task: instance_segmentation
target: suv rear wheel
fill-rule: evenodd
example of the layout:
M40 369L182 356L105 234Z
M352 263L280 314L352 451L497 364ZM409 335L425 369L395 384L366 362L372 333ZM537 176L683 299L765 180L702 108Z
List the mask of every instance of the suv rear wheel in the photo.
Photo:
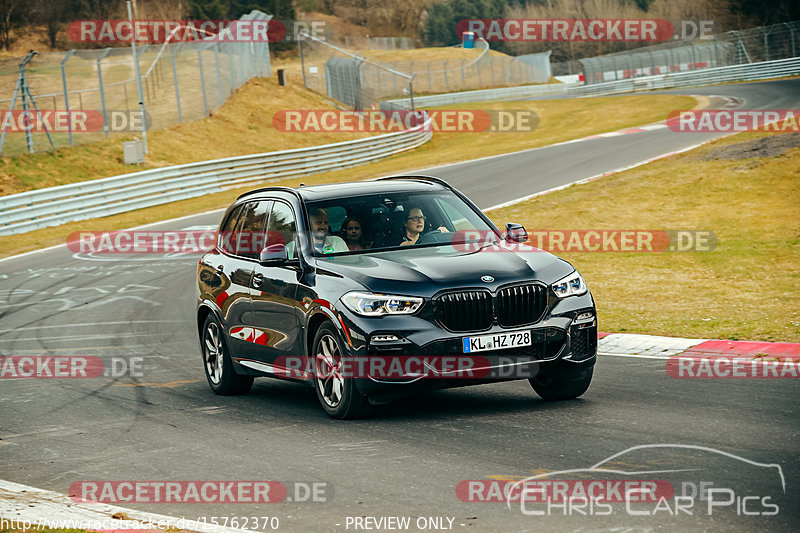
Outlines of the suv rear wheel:
M232 395L247 394L253 385L254 377L236 374L224 338L224 332L213 314L209 314L204 323L201 344L205 372L210 388L219 395Z

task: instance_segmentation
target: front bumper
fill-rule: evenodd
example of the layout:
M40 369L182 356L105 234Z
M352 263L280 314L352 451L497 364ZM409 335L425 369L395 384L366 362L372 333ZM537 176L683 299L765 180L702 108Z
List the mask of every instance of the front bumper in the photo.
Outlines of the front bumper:
M483 383L531 378L542 372L552 373L567 372L595 365L597 349L597 323L595 307L590 293L561 299L539 322L530 325L506 328L495 324L487 331L450 333L426 313L378 317L362 317L340 308L338 313L348 333L350 355L360 357L398 359L405 362L412 358L423 361L424 370L403 376L368 375L355 378L360 393L375 397L403 395L422 390L454 387ZM531 345L512 348L464 354L463 338L521 331L531 331ZM434 363L425 365L424 361L433 359Z

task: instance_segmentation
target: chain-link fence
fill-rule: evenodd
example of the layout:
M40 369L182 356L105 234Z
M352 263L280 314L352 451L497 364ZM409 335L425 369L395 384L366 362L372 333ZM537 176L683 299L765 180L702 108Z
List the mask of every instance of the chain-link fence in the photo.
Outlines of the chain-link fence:
M307 37L300 45L302 80L304 86L327 96L355 109L375 108L382 100L428 93L436 93L504 86L547 82L550 76L548 54L533 54L524 60L500 54L491 54L487 42L479 40L475 49L455 48L448 49L455 57L446 59L424 60L402 60L378 63L370 61L331 43Z
M356 36L344 35L338 40L343 47L347 49L390 50L406 50L415 48L413 39L405 36L397 37L384 37Z
M149 119L147 130L167 127L205 117L220 107L236 89L253 77L271 75L268 42L224 42L209 40L136 46L136 59L139 63L145 108ZM138 116L139 104L133 54L130 46L94 50L71 50L65 53L37 54L26 67L25 80L40 111L55 111L86 112L96 115L101 122L94 131L82 131L79 123L50 132L57 147L97 141L118 132L141 136ZM0 60L0 112L9 110L18 84L20 59ZM1 155L14 155L28 151L26 135L9 126L4 145L0 149ZM37 127L32 133L34 150L43 151L52 149L45 132ZM240 20L268 20L272 18L259 11L253 11ZM15 110L21 110L19 96L15 103Z
M374 63L333 44L302 33L299 40L300 63L303 86L335 100L355 110L363 110L373 107L382 99L395 94L399 94L413 98L414 90L412 76L379 63Z
M710 39L695 41L679 41L579 60L587 84L668 73L797 57L800 49L800 22L795 21L775 25L713 35ZM557 73L565 69L559 66ZM566 68L572 73L572 68Z

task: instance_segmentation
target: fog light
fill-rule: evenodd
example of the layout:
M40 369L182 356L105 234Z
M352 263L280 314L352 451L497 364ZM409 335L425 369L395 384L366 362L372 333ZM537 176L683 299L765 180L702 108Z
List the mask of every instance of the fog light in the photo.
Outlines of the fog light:
M372 337L372 341L375 342L395 342L399 340L398 336L392 335L376 335Z

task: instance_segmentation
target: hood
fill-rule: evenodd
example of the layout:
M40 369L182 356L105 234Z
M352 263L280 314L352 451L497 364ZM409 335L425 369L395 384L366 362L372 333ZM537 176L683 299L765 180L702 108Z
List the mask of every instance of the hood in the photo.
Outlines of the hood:
M512 252L490 247L477 251L464 251L448 245L431 247L411 247L407 249L377 252L366 254L317 258L317 266L358 282L371 291L375 292L425 296L431 296L441 290L457 287L494 289L508 283L537 280L549 284L569 274L575 269L567 262L547 252ZM495 280L488 282L482 281L482 276L491 276Z

